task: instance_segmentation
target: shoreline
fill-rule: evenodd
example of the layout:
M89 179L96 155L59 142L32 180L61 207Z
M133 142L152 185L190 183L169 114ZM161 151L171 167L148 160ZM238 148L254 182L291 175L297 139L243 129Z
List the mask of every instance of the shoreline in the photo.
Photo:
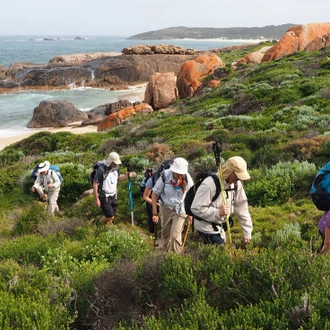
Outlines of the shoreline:
M19 135L12 136L8 137L0 137L0 151L2 151L5 147L10 146L10 145L25 139L33 135L43 131L47 131L51 133L64 132L70 132L74 134L80 134L93 133L97 132L97 126L92 125L84 126L79 126L80 122L76 123L69 124L72 126L70 126L59 128L51 128L43 129L38 131L26 132Z

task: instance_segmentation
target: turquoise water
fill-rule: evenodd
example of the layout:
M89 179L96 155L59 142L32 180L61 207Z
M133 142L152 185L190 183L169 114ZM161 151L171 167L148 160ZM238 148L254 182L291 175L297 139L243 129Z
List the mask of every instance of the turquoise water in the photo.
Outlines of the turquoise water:
M0 36L0 64L9 67L11 63L18 62L29 62L45 64L55 56L65 54L96 52L121 52L124 47L140 44L170 44L198 50L204 50L246 43L247 41L200 40L150 40L146 41L138 40L128 40L124 37L104 36L82 36L85 40L75 40L75 36ZM31 130L26 128L27 123L32 117L34 108L38 106L41 101L46 100L66 100L72 102L77 109L84 110L88 110L99 105L107 103L115 102L121 99L127 99L132 102L137 101L139 97L144 91L144 87L140 87L129 91L108 91L100 89L84 88L75 88L63 91L28 91L11 94L0 94L0 114L1 118L0 127L0 137L5 137L18 135ZM44 38L55 39L50 41L43 40Z

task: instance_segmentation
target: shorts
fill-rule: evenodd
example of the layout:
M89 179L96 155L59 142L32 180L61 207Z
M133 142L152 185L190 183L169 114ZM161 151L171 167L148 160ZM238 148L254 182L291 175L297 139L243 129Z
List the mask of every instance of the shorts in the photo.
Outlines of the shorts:
M114 217L116 213L118 205L116 197L115 196L104 197L106 196L99 196L100 201L101 205L101 209L103 213L104 216L108 218Z

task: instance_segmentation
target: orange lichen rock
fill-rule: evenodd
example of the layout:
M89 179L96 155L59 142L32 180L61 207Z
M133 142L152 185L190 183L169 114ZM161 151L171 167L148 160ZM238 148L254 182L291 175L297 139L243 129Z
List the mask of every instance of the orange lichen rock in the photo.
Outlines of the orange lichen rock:
M130 117L134 115L136 115L140 113L149 113L153 111L152 107L148 104L145 103L139 104L132 107L128 107L111 114L101 121L98 125L97 131L105 131L119 125L123 123Z
M184 98L193 96L198 87L201 85L201 79L213 74L216 69L225 65L222 61L217 55L213 54L203 54L194 60L188 61L183 64L177 78L177 86L179 93L180 98Z

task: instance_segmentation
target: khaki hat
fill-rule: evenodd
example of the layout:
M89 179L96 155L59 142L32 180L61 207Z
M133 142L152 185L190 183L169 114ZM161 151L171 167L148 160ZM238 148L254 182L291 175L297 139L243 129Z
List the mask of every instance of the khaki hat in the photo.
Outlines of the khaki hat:
M106 162L108 166L113 162L114 163L117 165L118 165L122 163L118 154L119 153L113 152L111 152L108 157L107 162Z
M223 178L226 179L230 176L232 172L234 172L238 178L238 179L242 181L250 179L250 176L247 170L247 166L246 162L243 158L238 156L235 156L230 158L226 161L222 167L222 170Z
M170 167L170 170L175 173L183 175L187 174L188 170L188 162L183 158L179 157L179 158L174 159L173 163Z

